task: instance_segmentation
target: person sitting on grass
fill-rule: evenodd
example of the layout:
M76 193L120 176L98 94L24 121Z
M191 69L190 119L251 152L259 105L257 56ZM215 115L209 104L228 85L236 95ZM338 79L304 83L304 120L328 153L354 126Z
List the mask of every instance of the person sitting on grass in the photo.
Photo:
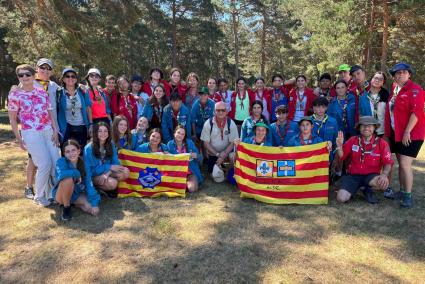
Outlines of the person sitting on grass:
M242 142L255 145L264 146L272 146L272 144L268 138L269 128L269 126L265 123L261 121L258 122L253 125L253 130L254 136L243 138L245 139L235 139L234 143L236 146L241 142Z
M300 132L299 135L296 135L291 138L288 142L288 146L299 146L315 144L323 142L322 138L321 138L314 133L312 132L313 128L313 121L311 117L309 116L303 116L298 123Z
M61 205L62 209L61 220L66 221L71 220L72 216L71 208L71 204L73 204L85 212L96 216L99 212L100 196L94 187L91 178L85 171L85 164L83 160L80 156L81 149L79 144L76 140L70 139L63 143L62 149L64 156L59 159L56 164L56 173L57 183L52 191L53 198Z
M356 194L360 187L364 187L363 193L368 203L374 204L378 202L373 190L376 189L384 190L389 186L389 181L388 177L390 173L393 163L389 146L385 140L378 137L375 133L376 129L379 128L379 122L371 116L362 116L356 126L360 131L360 135L351 137L347 142L343 144L344 140L344 136L343 132L339 131L337 141L337 153L341 160L351 159L347 169L347 174L342 177L341 182L341 187L338 192L337 197L337 202L347 202L350 198Z
M117 150L111 139L111 133L109 125L104 122L100 122L93 127L93 137L92 142L86 145L83 156L86 167L86 174L91 177L95 186L110 197L116 197L116 190L119 182L128 178L129 172L128 168L121 166L118 159Z
M154 128L150 131L149 136L149 142L143 144L137 147L135 151L142 153L168 153L168 147L163 143L162 142L162 133L160 129L158 128Z
M136 135L132 135L130 131L129 124L127 118L123 115L119 115L115 117L114 116L112 127L112 141L117 149L117 150L122 149L132 150L136 149L137 145L137 139Z
M206 121L202 130L201 139L208 154L208 172L212 174L214 165L221 167L224 162L228 159L230 163L233 167L234 158L234 154L233 150L234 146L233 142L238 136L238 130L234 121L227 116L226 104L223 102L219 102L215 104L215 116Z
M287 119L288 115L288 109L286 105L278 105L275 110L275 116L278 120L270 125L270 131L272 139L272 146L287 146L289 141L293 136L298 134L299 128L297 123Z
M190 155L189 169L187 179L187 190L190 192L194 192L198 190L199 184L203 183L203 178L197 160L199 156L199 152L194 143L191 139L186 137L186 129L183 125L178 125L174 131L174 139L168 142L167 146L169 150L170 154L178 154L189 153Z

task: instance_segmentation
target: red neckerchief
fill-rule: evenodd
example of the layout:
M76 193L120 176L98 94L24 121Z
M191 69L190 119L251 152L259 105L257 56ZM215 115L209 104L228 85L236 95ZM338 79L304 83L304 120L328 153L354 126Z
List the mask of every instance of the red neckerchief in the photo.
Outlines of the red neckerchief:
M300 137L300 141L301 145L308 145L311 144L313 139L311 133L308 139L306 139L307 140L307 144L306 144L302 134L300 134L299 137Z
M370 151L365 151L366 145L363 144L364 138L359 135L358 137L358 141L361 153L360 161L363 163L364 162L365 154L371 154L375 149L378 143L379 139L379 137L377 137L374 135L373 134L369 144L372 144L372 147Z
M226 117L222 122L219 122L216 117L215 121L216 120L217 127L220 129L221 135L221 139L224 140L224 128L227 121Z
M220 92L219 93L223 102L226 102L227 100L228 94L227 89L224 93ZM225 94L224 98L223 95L223 94Z
M172 109L172 116L174 129L177 125L178 123L178 118L177 118L180 111L181 110L177 110L177 112Z
M187 152L186 147L184 143L182 143L182 147L179 147L176 142L176 146L178 154L188 153Z
M256 96L260 99L258 100L263 101L264 95L264 89L261 95L260 97L260 95L257 89Z
M281 97L281 96L283 93L279 88L277 89L273 88L273 98L275 101L279 101ZM278 92L275 90L279 90Z
M238 90L237 96L240 100L241 101L240 103L241 109L244 109L244 105L243 104L246 97L246 95L247 91L244 91L243 95L241 98L240 93Z
M283 134L282 134L280 130L280 126L279 121L276 122L276 126L277 132L279 136L281 141L284 141L284 139L289 129L290 123L290 121L286 120L284 126L285 126Z

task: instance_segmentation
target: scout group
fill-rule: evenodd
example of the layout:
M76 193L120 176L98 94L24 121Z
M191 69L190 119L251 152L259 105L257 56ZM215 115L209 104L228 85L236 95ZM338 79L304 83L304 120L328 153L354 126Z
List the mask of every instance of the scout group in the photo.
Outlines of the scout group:
M129 78L125 76L103 75L98 68L90 68L83 78L74 68L65 68L61 73L59 84L51 80L54 67L52 59L40 58L35 68L28 64L18 65L15 71L20 84L12 87L8 99L8 110L11 126L20 148L28 152L27 183L24 195L43 207L57 202L62 208L61 219L68 220L72 219L71 204L92 215L99 214L100 193L114 198L119 181L129 178L129 169L120 165L117 152L120 148L145 153L189 153L191 157L187 180L187 190L194 193L204 181L200 169L204 164L216 182L224 182L223 168L231 169L237 154L236 147L240 142L273 147L288 147L328 142L331 182L341 178L337 196L338 202L346 202L361 189L366 201L372 204L379 202L373 190L382 190L386 198L398 200L403 208L412 208L412 189L413 183L412 162L417 156L425 137L424 90L410 79L415 70L408 64L400 61L390 69L392 84L389 92L385 89L387 78L384 72L378 71L367 77L362 65L340 65L335 83L329 73L321 74L318 86L313 89L307 87L307 78L303 74L286 81L282 74L275 74L267 80L261 77L256 78L253 86L249 86L244 76L236 79L235 91L230 91L227 79L209 77L204 88L197 74L192 72L188 74L186 80L182 80L183 72L177 68L170 69L168 81L160 68L151 69L146 81L139 74ZM393 162L391 153L395 153L399 166L400 189L393 190L390 185Z

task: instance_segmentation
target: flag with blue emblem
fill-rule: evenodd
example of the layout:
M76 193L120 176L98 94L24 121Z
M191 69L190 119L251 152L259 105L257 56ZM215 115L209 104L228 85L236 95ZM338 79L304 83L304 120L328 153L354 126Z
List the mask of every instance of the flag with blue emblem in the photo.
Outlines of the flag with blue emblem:
M118 197L157 197L163 195L170 197L185 197L189 161L190 155L186 154L170 155L172 154L146 153L140 153L128 150L121 149L118 156L122 165L130 169L130 175L128 179L119 183L118 188Z
M235 165L235 178L243 198L253 198L259 201L275 204L328 204L329 170L329 154L326 142L316 144L296 147L272 147L260 146L243 143L239 144L237 150L237 159Z

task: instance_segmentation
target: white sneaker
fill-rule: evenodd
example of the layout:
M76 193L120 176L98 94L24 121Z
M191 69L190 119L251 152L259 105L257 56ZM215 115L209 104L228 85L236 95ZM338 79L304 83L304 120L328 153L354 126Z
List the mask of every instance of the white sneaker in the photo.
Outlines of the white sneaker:
M35 197L34 199L34 203L40 206L46 207L52 204L44 197Z

